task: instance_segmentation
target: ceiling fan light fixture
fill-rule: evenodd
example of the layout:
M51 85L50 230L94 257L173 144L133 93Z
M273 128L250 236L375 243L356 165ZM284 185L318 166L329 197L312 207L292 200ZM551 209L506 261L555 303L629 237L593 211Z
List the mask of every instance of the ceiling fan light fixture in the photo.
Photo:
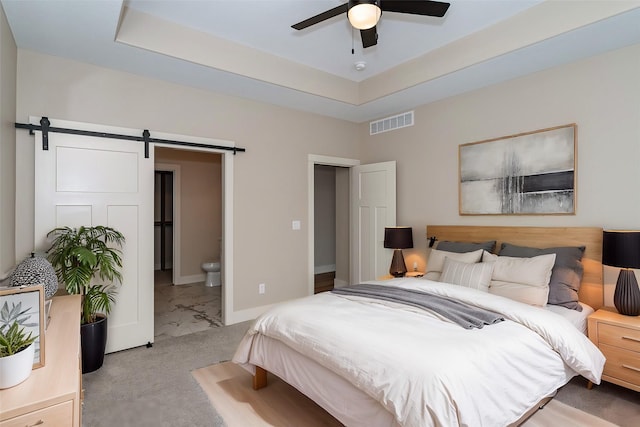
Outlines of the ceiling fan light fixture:
M379 0L349 0L348 5L348 17L349 21L354 28L361 30L369 29L376 26L381 16L381 10L379 4Z

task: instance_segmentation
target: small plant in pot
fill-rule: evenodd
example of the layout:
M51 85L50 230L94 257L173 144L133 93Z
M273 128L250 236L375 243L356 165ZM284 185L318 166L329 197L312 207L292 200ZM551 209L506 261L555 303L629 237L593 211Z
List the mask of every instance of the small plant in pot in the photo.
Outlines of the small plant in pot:
M117 289L116 285L121 283L122 277L120 270L122 267L121 248L125 241L123 234L110 227L102 226L82 227L77 228L61 227L52 230L46 235L53 239L51 248L47 252L47 257L54 268L59 281L64 284L66 291L70 294L82 294L81 339L83 373L92 372L101 367L103 363L107 337L107 315L110 313Z
M38 336L33 337L31 333L27 335L24 327L21 327L16 320L10 326L6 325L0 329L0 389L12 387L24 381L30 376L33 364L35 347L34 343Z

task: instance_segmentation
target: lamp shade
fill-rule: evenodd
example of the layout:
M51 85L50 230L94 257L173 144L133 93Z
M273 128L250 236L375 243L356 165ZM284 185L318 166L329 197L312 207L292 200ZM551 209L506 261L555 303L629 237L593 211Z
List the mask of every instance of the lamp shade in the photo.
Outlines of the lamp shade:
M384 248L396 249L400 249L413 248L412 229L411 227L385 227L384 244Z
M350 0L348 3L348 17L349 21L354 28L362 30L369 29L375 26L380 18L381 14L381 11L378 0Z
M607 231L603 231L603 257L602 261L604 265L622 268L631 268L636 269L640 268L640 231L611 230Z
M640 290L634 272L630 269L640 268L640 231L603 231L603 264L609 266L621 268L616 284L613 300L615 306L620 314L632 316L638 316L640 313Z

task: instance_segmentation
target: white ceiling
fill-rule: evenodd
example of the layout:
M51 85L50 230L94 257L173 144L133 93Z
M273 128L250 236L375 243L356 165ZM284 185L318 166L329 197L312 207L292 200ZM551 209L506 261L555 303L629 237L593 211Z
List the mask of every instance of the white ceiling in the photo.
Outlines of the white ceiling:
M379 36L378 45L363 50L358 31L352 31L345 16L339 16L301 31L292 30L291 25L343 3L338 0L23 0L1 0L18 47L191 86L358 122L362 122L407 110L423 104L609 50L640 42L640 1L627 0L450 0L451 6L444 18L384 13L377 27ZM357 72L353 64L365 60L367 68Z

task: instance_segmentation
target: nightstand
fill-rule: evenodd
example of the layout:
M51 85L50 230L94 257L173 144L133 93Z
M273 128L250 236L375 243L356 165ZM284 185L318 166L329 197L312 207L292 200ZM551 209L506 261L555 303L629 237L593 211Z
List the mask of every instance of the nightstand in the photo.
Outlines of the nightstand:
M424 276L424 272L416 271L410 271L406 273L404 277L422 277Z
M422 272L415 271L406 272L404 277L423 277L424 273ZM379 277L375 280L390 280L396 278L388 273L387 275Z
M640 391L640 316L625 316L606 308L598 310L588 317L588 335L590 339L602 352L606 358L602 379L636 391Z

